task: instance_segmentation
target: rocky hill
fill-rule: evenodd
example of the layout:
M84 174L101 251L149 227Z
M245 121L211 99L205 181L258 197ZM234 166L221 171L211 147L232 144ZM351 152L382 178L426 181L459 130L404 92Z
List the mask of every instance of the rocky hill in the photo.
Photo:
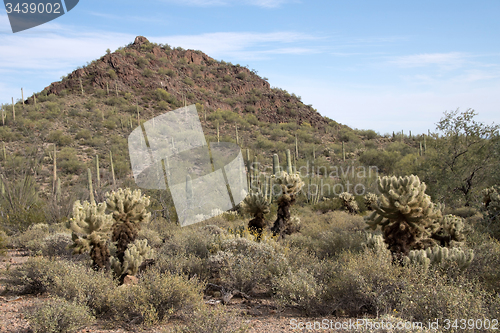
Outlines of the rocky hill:
M112 53L108 49L108 54L71 73L61 81L53 83L45 89L48 94L75 93L93 94L98 90L120 94L130 93L137 98L137 103L144 109L160 108L165 109L174 109L185 101L187 104L200 103L208 110L225 109L242 114L254 113L259 121L278 123L295 122L299 124L307 122L316 128L322 128L329 122L310 106L304 105L297 96L278 88L271 88L268 82L247 68L222 61L217 61L200 51L188 50L150 43L145 37L138 36L133 43ZM153 94L157 88L166 90L170 95L170 105L159 105ZM27 103L33 103L30 98Z

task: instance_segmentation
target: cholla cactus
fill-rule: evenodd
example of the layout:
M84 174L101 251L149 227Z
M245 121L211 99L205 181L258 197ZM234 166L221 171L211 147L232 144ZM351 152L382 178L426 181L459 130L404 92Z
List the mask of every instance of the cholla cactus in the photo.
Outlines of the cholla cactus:
M93 261L93 269L98 269L109 268L109 250L106 243L109 238L109 233L113 224L113 220L111 214L105 214L106 204L102 203L98 204L94 202L90 203L84 200L83 206L78 200L73 204L73 217L67 223L67 227L72 230L72 236L73 244L69 247L73 249L73 253L82 253L90 251L90 255ZM79 238L79 234L83 234L83 238Z
M472 249L465 251L459 248L453 248L449 249L445 247L436 246L425 250L414 250L409 252L408 257L405 257L404 261L406 264L415 263L423 265L426 270L429 265L440 265L443 267L450 267L454 262L460 270L464 270L469 267L474 257L474 253Z
M125 251L123 263L115 257L111 257L111 266L115 274L122 280L127 275L136 275L138 271L140 266L144 261L148 259L152 259L154 252L148 244L146 239L142 240L137 240L133 243L128 245L127 250Z
M403 255L407 255L412 248L418 243L429 237L440 229L439 221L442 216L440 211L435 208L430 198L425 192L426 187L425 183L421 182L417 176L411 175L403 178L389 177L378 178L378 188L381 194L379 197L379 202L374 205L374 212L366 218L366 222L373 231L380 225L384 236L384 240L388 245L395 259L401 261Z
M143 196L140 190L136 190L132 191L128 189L119 189L110 193L106 193L107 200L106 201L108 209L112 210L112 216L115 222L112 227L112 241L117 243L117 257L122 265L124 262L125 252L129 244L133 243L142 224L149 221L151 214L147 212L146 208L150 203L149 197Z
M241 208L244 213L249 213L255 217L248 223L248 229L256 232L259 239L261 235L263 230L266 226L266 222L264 218L264 215L270 212L269 204L264 195L259 191L257 192L251 191L245 198L241 204Z
M274 236L279 235L282 239L285 234L290 234L294 231L290 224L290 206L296 201L296 196L300 191L304 185L304 183L300 177L299 173L289 174L283 171L276 178L276 183L282 186L282 194L278 200L278 205L277 218L271 230L273 231Z
M377 204L378 198L378 197L376 194L372 193L367 193L364 197L364 201L365 205L368 210L372 210L374 209L373 207Z
M275 182L280 185L284 194L292 196L295 196L302 188L305 185L301 178L299 173L291 174L284 171L276 175Z
M441 246L448 246L452 244L452 242L462 242L465 240L465 236L463 235L464 227L464 219L460 217L453 215L449 214L442 217L440 221L440 229L433 233L431 236L432 239L439 241Z
M365 247L373 250L376 252L387 250L387 246L384 242L383 238L381 235L377 235L370 233L365 233L365 241L363 244Z
M483 190L482 193L484 197L484 206L486 210L486 219L488 228L490 232L495 238L500 239L500 186L496 185Z
M347 192L344 192L339 195L339 199L340 199L344 208L350 213L354 213L354 214L359 212L359 207L353 195Z

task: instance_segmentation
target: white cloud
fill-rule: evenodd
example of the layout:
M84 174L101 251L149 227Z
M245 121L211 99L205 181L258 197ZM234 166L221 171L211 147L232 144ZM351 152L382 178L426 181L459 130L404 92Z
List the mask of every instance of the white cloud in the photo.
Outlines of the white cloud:
M260 59L264 58L270 54L300 54L317 52L314 48L294 47L279 47L279 44L296 43L317 40L319 37L301 33L291 32L255 33L249 32L220 32L218 33L208 33L197 35L187 35L167 36L151 38L151 41L155 41L185 48L201 50L205 53L215 58L237 58L241 60Z
M423 67L433 65L437 65L443 68L454 69L463 65L465 62L468 55L458 52L451 52L447 53L431 53L421 54L402 56L396 57L389 61L389 63L394 64L400 67L406 68L419 67Z
M182 5L204 7L220 6L245 5L256 6L266 8L275 8L279 7L284 4L294 2L299 2L296 0L245 0L241 1L235 0L163 0L163 1L177 4Z

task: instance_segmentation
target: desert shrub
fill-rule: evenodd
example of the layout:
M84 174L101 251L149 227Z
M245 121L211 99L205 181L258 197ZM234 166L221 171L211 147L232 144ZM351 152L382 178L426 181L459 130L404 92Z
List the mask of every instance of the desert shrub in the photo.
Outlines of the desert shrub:
M75 174L80 172L84 168L84 164L78 160L77 154L75 149L66 147L61 150L58 154L58 165L64 173L68 173Z
M244 112L251 113L251 114L255 113L255 107L250 105L246 105L244 108Z
M323 306L321 299L321 296L323 292L323 287L319 285L313 274L305 269L301 269L295 272L290 272L287 275L273 278L273 286L275 290L273 297L281 308L283 308L288 305L296 306L308 315L318 313Z
M117 74L116 73L113 69L109 69L107 73L108 73L109 77L113 80L115 80L117 78Z
M378 134L373 130L360 130L356 132L367 140L372 140L378 137Z
M116 128L117 126L116 121L113 119L108 119L103 122L103 126L109 130L112 130Z
M313 236L307 236L299 233L290 236L290 248L306 249L321 259L337 256L344 251L349 251L355 253L360 252L363 248L362 244L364 239L361 231L355 232L335 228L332 230L325 230Z
M500 293L500 270L497 268L500 267L500 242L495 239L489 239L485 236L481 242L474 250L475 255L473 260L467 270L466 273L469 277L471 281L478 280L487 291L494 293Z
M142 239L147 239L148 243L151 247L156 248L160 247L163 243L163 241L158 232L154 230L152 230L148 228L141 228L138 233L137 238L137 239L141 240Z
M149 61L146 58L142 57L138 57L136 61L136 65L140 68L142 69L146 68L147 65L149 65Z
M40 251L41 251L42 255L50 257L63 256L70 256L72 251L67 248L72 242L71 235L67 233L56 233L47 236L43 239L42 244Z
M57 131L51 131L47 137L47 140L50 142L55 143L60 146L65 146L70 145L73 141L72 137L64 134L64 132L60 130L55 130Z
M9 289L21 294L33 294L37 295L48 291L53 284L54 276L60 276L66 273L63 262L50 261L41 257L30 258L21 266L11 271L7 271L7 285Z
M100 98L104 97L105 95L106 97L107 91L103 89L96 89L95 91L95 95Z
M489 312L488 305L489 297L474 282L461 277L451 280L445 275L438 271L430 271L429 275L414 274L405 274L405 278L403 282L403 289L399 296L399 303L395 308L405 317L417 321L426 321L438 318L483 318L485 314Z
M241 80L245 80L247 76L248 75L244 72L240 72L236 75L236 79L237 78Z
M193 86L194 84L193 80L191 78L187 77L186 77L181 81L183 82L187 85L189 86Z
M257 287L266 288L270 288L272 277L282 275L287 270L288 266L285 256L278 250L279 245L272 239L267 234L263 234L261 241L258 243L250 239L255 237L245 234L243 238L238 235L229 235L225 237L220 237L220 241L215 242L212 248L213 255L208 259L212 272L219 277L221 284L228 290L238 290L242 292L249 293Z
M126 105L127 103L127 101L122 97L113 96L108 98L104 101L105 104L111 106L119 106Z
M49 232L49 225L42 223L37 223L39 224L34 224L28 227L28 229L21 233L17 235L12 237L11 243L14 247L19 248L26 249L32 252L36 252L41 250L43 246L43 242L44 238L48 236Z
M185 326L175 328L174 333L226 333L247 332L247 327L224 307L219 306L212 309L204 305L200 310L194 312L185 323Z
M87 129L82 129L76 134L75 139L81 139L88 140L92 137L92 133Z
M94 108L95 108L96 104L94 100L90 100L86 101L83 105L86 109L90 110Z
M13 132L11 128L9 127L1 127L0 130L0 139L3 141L8 142L16 140L17 136L17 133Z
M88 264L84 262L75 263L62 260L53 260L41 257L30 258L24 265L9 273L7 282L11 289L22 294L41 294L48 291L51 294L82 305L88 306L94 313L99 314L107 311L109 305L107 302L108 293L112 293L116 285L111 275L104 272L99 272L92 270Z
M360 316L366 314L375 315L393 310L397 304L397 298L402 282L399 277L401 268L391 264L391 259L389 251L374 254L371 250L357 254L344 253L334 262L322 266L319 275L323 277L319 282L325 286L325 291L322 297L325 307L322 311L333 310L338 315Z
M0 230L0 255L3 255L7 246L10 242L10 239L6 233L2 230Z
M83 327L91 325L95 322L95 318L91 314L88 308L83 305L70 302L60 298L53 298L48 301L38 306L34 309L27 313L26 318L30 323L30 327L34 333L61 333L74 332Z
M158 269L154 268L143 273L140 277L138 285L126 286L114 289L109 298L110 302L110 313L115 319L142 324L155 324L167 319L172 315L182 313L189 314L201 307L203 300L202 296L203 286L194 279L189 280L184 277L166 272L161 274Z
M152 77L154 73L153 71L147 68L145 70L144 68L143 74L142 72L143 76L148 77Z
M231 90L229 86L223 86L225 87L221 88L220 92L225 95L227 95L231 94Z
M61 112L59 105L57 102L47 102L44 104L46 111L46 118L50 119L54 119L60 116Z

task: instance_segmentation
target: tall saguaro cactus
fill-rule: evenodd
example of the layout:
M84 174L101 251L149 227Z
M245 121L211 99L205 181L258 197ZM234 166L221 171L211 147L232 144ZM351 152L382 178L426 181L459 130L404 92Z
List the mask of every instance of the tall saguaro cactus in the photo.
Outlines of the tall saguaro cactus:
M286 158L287 168L287 172L288 174L292 174L293 171L292 168L291 154L289 149L287 149L286 152Z

